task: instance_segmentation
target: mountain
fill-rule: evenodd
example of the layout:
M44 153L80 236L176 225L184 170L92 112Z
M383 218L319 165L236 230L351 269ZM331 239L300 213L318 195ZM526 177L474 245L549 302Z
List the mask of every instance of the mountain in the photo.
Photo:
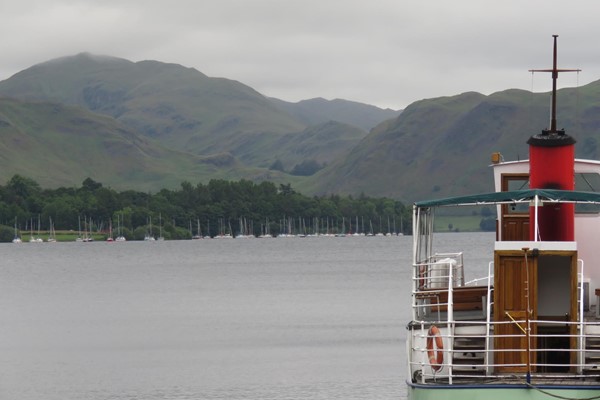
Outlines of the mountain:
M400 113L339 100L314 99L292 104L268 98L242 83L222 78L211 78L194 69L153 61L132 62L122 59L83 53L35 65L0 83L0 179L7 179L18 172L47 186L76 185L88 176L111 187L151 190L178 185L181 181L204 182L211 178L265 180L292 184L295 189L306 194L325 194L334 193L392 197L406 201L492 190L491 170L487 167L491 152L500 151L507 160L528 158L527 138L548 126L550 94L511 89L486 96L473 92L415 102ZM558 124L577 140L577 157L596 158L600 155L600 80L576 89L566 88L558 92ZM292 171L296 166L311 163L323 168L311 176L293 176L279 170Z
M233 137L246 133L265 132L278 134L302 130L304 126L276 108L269 100L251 88L238 82L220 78L210 78L194 69L153 61L132 62L122 59L83 53L75 56L56 59L33 66L0 83L0 95L31 100L45 100L80 106L94 112L109 115L125 125L174 149L204 155L228 151L227 144L231 142Z
M36 145L26 149L5 147L16 153L4 155L0 148L0 158L13 161L27 157L28 163L11 163L5 174L20 172L45 184L77 184L87 175L112 186L129 185L134 188L155 189L186 179L194 181L223 177L234 179L285 179L289 182L298 182L298 178L267 169L278 159L284 160L287 170L307 160L326 165L345 155L367 134L366 130L350 125L348 121L364 126L374 126L393 112L354 102L315 100L300 103L302 119L293 110L298 106L268 98L242 83L222 78L211 78L192 68L155 61L133 62L119 58L81 53L44 62L26 69L0 83L0 96L21 101L3 100L5 105L16 113L3 128L24 134ZM148 163L140 163L132 153L117 150L121 144L127 147L121 136L108 153L102 135L118 135L127 132L129 140L143 141L158 158ZM47 110L57 106L65 114L60 126L50 123L56 116ZM52 176L39 164L38 159L54 165ZM95 137L92 141L79 137L84 130ZM121 170L138 171L125 174L112 169L114 164L120 165ZM60 151L64 141L70 142L64 145L71 150L70 154ZM94 121L94 125L86 128L83 121Z
M172 149L199 155L208 155L229 152L247 165L264 167L273 161L269 154L259 153L262 144L274 143L281 135L301 133L308 125L253 89L239 82L222 78L211 78L192 68L155 61L133 62L119 58L82 53L74 56L64 57L38 64L20 72L0 83L0 95L28 100L60 102L85 108L93 112L111 116L124 125ZM346 115L350 117L356 109L370 110L356 113L369 120L369 124L375 125L376 114L382 119L390 113L375 107L348 102ZM344 104L333 103L336 115L343 115ZM312 121L324 118L328 121L334 119L321 112L320 117L306 117ZM258 145L254 146L255 138L259 138Z
M30 177L45 187L72 186L79 184L88 176L116 189L154 190L178 187L182 181L198 182L212 178L233 179L272 180L284 183L290 180L278 172L245 167L230 154L226 153L203 157L169 149L141 135L110 117L93 113L81 108L52 102L34 102L12 99L0 98L0 180L5 182L15 174Z
M299 189L312 193L373 193L409 201L493 190L492 170L488 168L491 152L500 151L506 160L528 159L528 147L526 142L530 136L548 128L550 93L533 93L512 89L487 96L472 92L450 97L422 100L409 105L396 119L382 123L352 149L348 156L335 162L308 179ZM576 89L571 88L558 90L557 123L578 141L576 148L576 157L598 159L600 146L600 80Z
M332 121L336 121L346 124L355 126L368 131L383 121L397 117L402 112L389 109L383 109L370 105L341 99L327 100L320 98L316 98L293 103L271 98L276 106L292 115L305 125L312 126Z

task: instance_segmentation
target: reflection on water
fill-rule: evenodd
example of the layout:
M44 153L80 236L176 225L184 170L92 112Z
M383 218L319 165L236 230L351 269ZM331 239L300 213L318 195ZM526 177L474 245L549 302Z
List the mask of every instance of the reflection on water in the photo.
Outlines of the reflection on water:
M220 240L106 243L64 243L37 245L0 245L2 256L0 274L0 398L13 399L326 399L397 399L405 396L404 326L409 316L411 237L376 238L354 237L257 240ZM460 237L471 241L474 255L493 240L484 235L454 234L442 236L451 244Z

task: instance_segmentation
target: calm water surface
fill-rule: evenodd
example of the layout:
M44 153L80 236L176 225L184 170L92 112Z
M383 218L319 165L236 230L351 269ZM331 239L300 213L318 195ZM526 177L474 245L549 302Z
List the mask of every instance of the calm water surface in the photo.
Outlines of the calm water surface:
M404 354L405 325L409 317L411 237L375 238L352 238L256 239L110 243L0 244L0 399L88 400L155 399L400 399L406 397ZM493 241L493 235L485 234L442 234L443 250L465 249L467 262L486 265L491 255L484 252Z

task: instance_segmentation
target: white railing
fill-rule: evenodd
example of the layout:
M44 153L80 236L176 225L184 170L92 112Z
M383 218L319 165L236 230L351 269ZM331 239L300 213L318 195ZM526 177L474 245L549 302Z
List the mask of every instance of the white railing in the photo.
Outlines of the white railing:
M497 363L489 361L495 359L497 353L528 353L527 348L512 348L494 349L489 346L479 349L472 349L473 353L483 353L483 362L466 363L454 364L454 351L451 345L448 349L441 349L444 355L439 371L434 370L429 363L426 345L430 323L421 322L418 327L413 327L410 333L412 342L421 344L408 350L414 353L420 354L419 360L410 360L409 364L412 372L419 371L421 384L431 381L448 380L449 385L453 383L453 379L467 378L471 381L496 379L511 379L519 374L514 372L508 373L494 372L504 368L520 368L525 371L528 363ZM543 338L564 338L570 343L571 339L583 340L583 348L580 344L574 348L538 347L530 349L532 378L550 377L567 379L574 378L600 378L600 364L585 363L585 353L600 356L600 350L585 349L585 340L590 339L600 340L600 334L587 334L579 332L571 334L529 334L534 343ZM447 333L441 335L445 343L452 343L457 339L472 338L487 340L514 338L525 338L526 334L512 334L498 335L490 334L487 328L485 333L464 335ZM537 354L551 353L567 353L566 359L570 360L576 358L577 362L552 363L537 360ZM455 321L448 325L439 326L441 331L450 332L457 327L474 326L487 326L487 321ZM530 325L543 324L547 326L553 325L562 326L582 326L580 322L540 320L529 320ZM514 324L514 321L490 322L494 327L504 324ZM563 368L564 372L537 372L548 368L552 369ZM591 326L600 327L600 322L584 322L582 327ZM526 327L527 320L515 320ZM461 353L470 351L462 349L455 351ZM481 371L481 374L474 374L475 371ZM520 359L526 359L526 354ZM526 371L522 373L524 379Z
M428 262L414 264L413 301L413 324L409 325L411 349L409 348L409 367L413 378L418 371L422 383L443 379L452 384L454 379L484 380L492 378L506 379L516 373L505 374L497 371L504 369L527 369L527 363L496 363L498 353L530 353L520 358L526 360L529 356L532 376L537 377L548 376L570 378L600 378L600 333L596 334L587 334L588 327L596 327L593 331L600 332L600 321L586 321L584 313L584 262L578 259L578 317L571 321L537 320L492 321L493 301L493 262L488 263L488 276L472 282L487 280L486 294L481 318L466 320L456 320L454 315L461 316L465 313L455 314L455 292L467 289L464 284L462 253L445 253L432 256ZM443 349L443 363L436 369L431 367L428 354L427 343L429 327L435 325L443 332L441 336L445 345ZM496 341L513 337L525 339L528 328L531 342L537 344L529 350L525 348L511 349L494 349ZM494 334L502 324L517 324L525 329L522 334ZM555 363L544 362L544 355L538 361L537 354L569 353L565 358L569 362ZM470 350L463 348L455 349L456 339L475 340L482 340L484 344L479 348L474 347ZM454 362L454 353L481 353L483 357L474 357L472 363L462 361L458 364ZM541 333L530 328L534 326L563 326L565 333ZM544 345L545 339L563 338L569 347L552 346ZM476 333L460 334L456 331L463 328L475 328ZM596 341L599 345L596 349L585 348L588 341ZM443 274L437 272L431 274L441 264L448 265ZM446 281L445 285L439 284L441 278ZM551 374L539 371L554 370ZM568 372L555 372L562 368ZM571 343L574 339L577 343L574 347ZM457 262L448 262L448 258Z

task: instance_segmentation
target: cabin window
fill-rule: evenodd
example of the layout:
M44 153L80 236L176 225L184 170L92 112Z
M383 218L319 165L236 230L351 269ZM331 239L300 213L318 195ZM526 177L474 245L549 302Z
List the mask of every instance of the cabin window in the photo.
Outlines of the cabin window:
M575 190L579 191L592 192L600 192L600 174L596 173L575 173ZM576 204L575 209L575 213L600 213L600 205L594 204Z
M503 175L502 184L502 191L512 191L525 190L529 189L529 178L528 174L516 174L514 175ZM517 203L519 204L505 205L503 207L503 215L510 214L516 215L529 214L529 203Z

